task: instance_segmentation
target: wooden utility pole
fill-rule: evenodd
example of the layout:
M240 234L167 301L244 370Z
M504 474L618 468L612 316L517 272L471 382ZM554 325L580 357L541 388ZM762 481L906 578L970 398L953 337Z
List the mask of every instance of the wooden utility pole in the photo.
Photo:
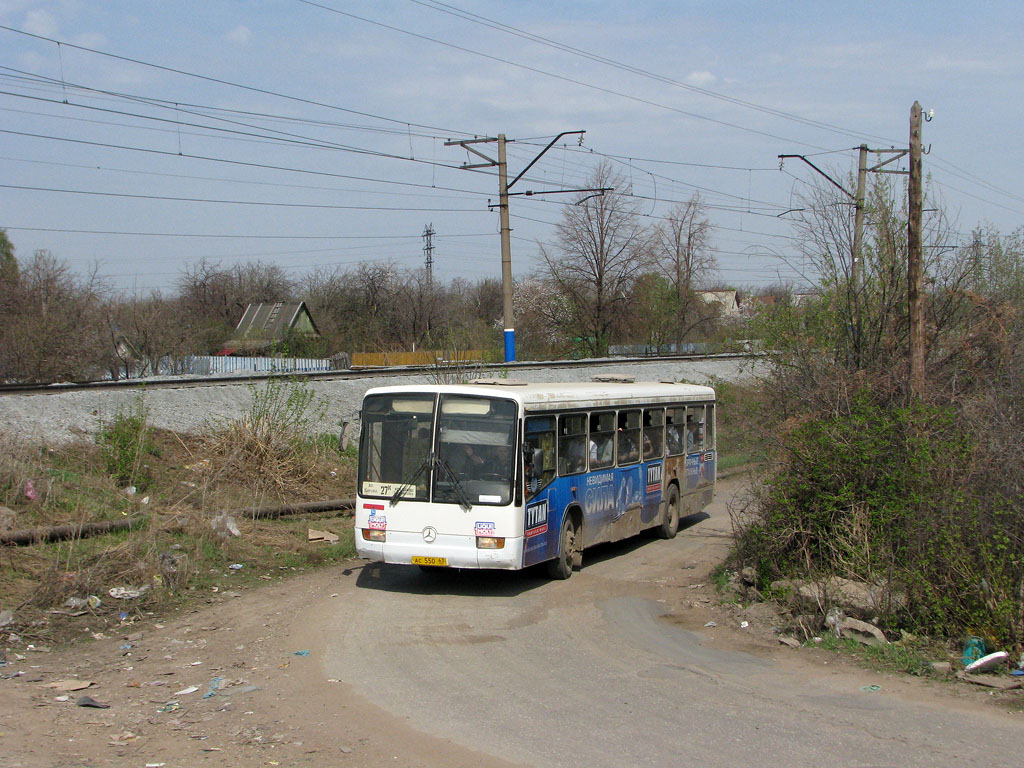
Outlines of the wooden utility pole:
M922 248L921 244L923 199L922 194L922 146L921 142L922 120L922 109L919 102L915 101L910 112L910 148L908 206L908 287L910 389L912 394L919 398L923 395L925 387L924 363L925 359L924 341Z

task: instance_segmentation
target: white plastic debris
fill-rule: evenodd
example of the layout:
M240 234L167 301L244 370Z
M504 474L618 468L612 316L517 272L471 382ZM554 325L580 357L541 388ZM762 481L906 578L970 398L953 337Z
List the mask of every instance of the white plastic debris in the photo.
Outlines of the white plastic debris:
M109 590L110 596L116 599L134 599L140 597L148 591L150 585L144 585L138 588L124 587L114 587Z
M970 664L965 668L965 672L970 673L977 673L989 671L1005 663L1009 656L1007 652L1003 651L998 651L979 658Z

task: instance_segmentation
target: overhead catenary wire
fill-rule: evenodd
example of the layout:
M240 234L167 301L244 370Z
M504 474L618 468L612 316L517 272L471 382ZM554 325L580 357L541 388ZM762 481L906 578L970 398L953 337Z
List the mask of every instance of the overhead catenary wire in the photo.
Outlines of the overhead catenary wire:
M409 2L524 39L624 71L684 90L699 94L737 106L841 135L887 142L891 140L824 122L734 97L659 74L541 36L507 24L456 7L438 0L409 0Z

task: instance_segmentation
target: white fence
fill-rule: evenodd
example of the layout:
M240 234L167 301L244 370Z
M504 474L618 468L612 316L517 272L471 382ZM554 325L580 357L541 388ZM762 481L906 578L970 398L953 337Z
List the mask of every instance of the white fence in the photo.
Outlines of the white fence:
M335 365L330 359L254 357L224 356L192 356L184 358L184 369L177 373L208 376L213 375L245 373L281 373L335 370Z

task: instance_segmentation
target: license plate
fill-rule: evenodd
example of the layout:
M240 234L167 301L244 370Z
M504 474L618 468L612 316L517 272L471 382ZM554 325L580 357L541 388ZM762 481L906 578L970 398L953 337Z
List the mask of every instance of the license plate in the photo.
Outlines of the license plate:
M448 566L447 558L443 557L417 556L413 556L411 559L412 563L417 565L432 566Z

